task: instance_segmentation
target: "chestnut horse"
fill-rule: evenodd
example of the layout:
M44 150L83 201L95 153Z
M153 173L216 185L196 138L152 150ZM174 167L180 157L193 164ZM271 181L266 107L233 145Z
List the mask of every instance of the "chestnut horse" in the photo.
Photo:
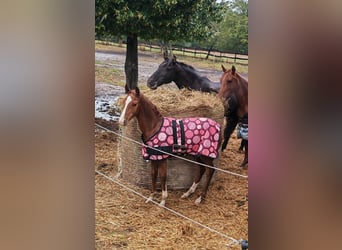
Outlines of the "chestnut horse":
M228 108L225 115L226 117L226 126L224 132L224 141L221 150L223 151L226 147L228 143L230 137L232 133L236 127L239 121L248 119L248 82L246 79L236 72L235 66L228 70L222 65L223 74L220 80L221 87L217 96L224 101L228 101ZM241 165L242 167L248 163L248 141L245 141L245 156L242 164Z
M164 53L164 60L159 66L157 70L148 78L147 82L147 86L152 89L156 89L160 86L169 83L173 81L179 89L186 88L191 90L195 90L205 92L209 92L218 93L221 87L220 82L214 82L210 81L207 77L200 76L198 72L190 65L177 61L175 56L172 58L168 58ZM226 148L230 135L235 128L238 121L238 117L236 114L236 109L238 106L237 100L234 96L230 96L228 102L229 110L226 111L225 116L230 118L229 124L235 124L232 128L231 132L225 134L227 139L224 141L226 142L224 148ZM246 140L242 139L239 150L242 151L244 147L245 149L247 144ZM234 113L234 115L227 115L227 113Z
M218 150L221 142L220 129L220 125L216 122L208 118L185 118L179 119L163 117L154 104L149 100L140 92L139 87L132 90L128 90L127 95L124 100L125 105L119 119L119 125L125 125L135 116L142 134L142 139L145 145L151 146L151 143L163 142L152 148L146 147L142 147L143 158L151 160L151 172L152 186L151 194L146 203L153 200L156 189L156 179L159 173L162 192L162 199L159 206L165 206L165 202L168 195L166 183L167 171L167 158L170 156L159 152L153 148L161 149L172 154L177 154L177 153L194 155L197 162L207 165L213 166L213 160L218 157ZM204 200L212 177L214 172L213 168L203 166L198 164L198 172L190 189L182 195L183 199L194 193L205 171L206 174L206 181L203 189L200 195L195 202L197 204ZM174 123L179 123L176 128L170 125ZM182 141L181 145L178 145L177 141ZM168 142L172 146L166 146ZM181 122L183 127L181 128ZM174 141L175 136L177 137Z
M214 82L210 81L207 77L201 75L191 66L181 62L177 61L175 56L171 59L164 54L164 60L159 66L157 70L148 78L147 82L147 86L152 89L157 89L160 85L171 83L173 80L179 89L185 88L193 90L198 90L204 92L213 92L218 93L220 86L220 82Z

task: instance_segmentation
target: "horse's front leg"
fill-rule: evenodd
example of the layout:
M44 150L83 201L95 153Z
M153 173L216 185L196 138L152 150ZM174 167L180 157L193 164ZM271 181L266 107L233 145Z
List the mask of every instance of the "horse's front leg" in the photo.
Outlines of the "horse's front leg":
M231 116L226 116L226 126L224 130L224 141L222 145L221 149L222 153L226 148L231 135L235 129L237 125L238 121L238 116L236 115L229 115Z
M149 197L146 201L146 203L148 203L153 200L156 190L156 182L158 174L158 166L157 161L151 161L151 167L150 171L152 184L151 187L151 193Z
M166 203L166 199L168 196L166 180L167 178L167 160L165 159L158 161L158 163L159 175L161 184L162 192L162 199L159 205L159 206L164 207Z

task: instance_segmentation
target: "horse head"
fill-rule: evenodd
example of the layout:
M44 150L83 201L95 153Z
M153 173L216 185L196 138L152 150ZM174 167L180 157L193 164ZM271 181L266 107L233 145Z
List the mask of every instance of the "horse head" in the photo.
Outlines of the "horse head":
M222 100L225 101L226 99L234 97L236 100L236 109L237 115L241 118L248 113L248 80L240 76L236 71L234 66L228 70L222 65L223 74L220 80L221 86L217 96Z
M126 91L127 91L127 95L123 101L124 105L124 107L119 119L119 124L125 126L127 123L129 121L139 113L140 99L140 91L138 87L134 88L136 89L131 90L127 88Z
M233 94L236 93L239 87L238 84L238 80L237 76L236 69L233 65L232 68L228 70L222 65L221 66L223 71L223 75L221 77L220 81L221 85L220 89L218 93L218 97L224 100Z
M148 78L147 82L147 86L152 89L156 89L160 86L164 84L171 83L175 79L177 62L175 57L174 55L172 59L168 58L164 53L164 60L159 66L157 70Z

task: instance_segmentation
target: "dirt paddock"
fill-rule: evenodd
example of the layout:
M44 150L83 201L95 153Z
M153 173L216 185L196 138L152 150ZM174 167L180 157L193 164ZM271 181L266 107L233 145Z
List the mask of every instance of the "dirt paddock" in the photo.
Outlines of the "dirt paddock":
M96 249L229 249L227 245L232 241L216 233L212 232L151 203L146 204L144 199L123 188L100 175L95 174L95 183ZM206 200L197 207L194 202L200 190L196 190L195 194L186 199L181 199L182 191L169 190L169 195L166 206L194 220L235 239L248 239L248 180L222 172L218 172L215 181L209 188ZM111 177L115 177L117 173L117 135L100 129L95 126L95 169ZM238 152L240 142L234 133L226 150L220 155L220 168L247 176L249 170L243 170L239 166L243 159L243 153ZM150 190L132 185L119 178L118 180L125 185L146 196L150 194ZM107 122L97 118L95 122L115 131L119 130L116 122ZM230 249L241 249L241 246L232 246ZM160 200L162 194L158 193L156 201Z

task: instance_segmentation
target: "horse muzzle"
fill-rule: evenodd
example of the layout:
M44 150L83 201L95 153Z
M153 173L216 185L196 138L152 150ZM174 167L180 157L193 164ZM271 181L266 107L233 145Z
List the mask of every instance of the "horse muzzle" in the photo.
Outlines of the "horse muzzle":
M152 83L147 83L147 85L150 89L154 90L157 89L158 85L158 83L156 82Z
M155 90L153 89L157 89L158 85L158 81L153 79L153 78L150 77L147 81L147 85L149 88Z

